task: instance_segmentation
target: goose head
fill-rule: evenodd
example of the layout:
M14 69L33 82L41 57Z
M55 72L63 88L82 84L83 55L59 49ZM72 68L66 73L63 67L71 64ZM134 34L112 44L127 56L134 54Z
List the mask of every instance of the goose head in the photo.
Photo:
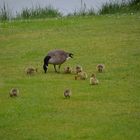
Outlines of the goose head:
M73 58L74 53L73 55L73 53L69 53L69 57L72 58Z

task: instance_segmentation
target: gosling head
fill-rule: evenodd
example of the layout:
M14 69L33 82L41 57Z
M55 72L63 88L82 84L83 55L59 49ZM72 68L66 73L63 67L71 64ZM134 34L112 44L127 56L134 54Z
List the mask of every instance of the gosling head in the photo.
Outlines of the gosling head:
M97 76L94 74L92 74L91 77L95 78Z

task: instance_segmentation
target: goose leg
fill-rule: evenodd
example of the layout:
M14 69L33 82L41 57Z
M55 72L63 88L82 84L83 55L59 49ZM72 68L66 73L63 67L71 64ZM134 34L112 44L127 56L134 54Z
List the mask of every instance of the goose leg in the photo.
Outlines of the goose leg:
M59 71L60 73L60 69L61 65L59 65L58 69L59 67Z
M56 65L54 65L55 72L57 72L56 67Z

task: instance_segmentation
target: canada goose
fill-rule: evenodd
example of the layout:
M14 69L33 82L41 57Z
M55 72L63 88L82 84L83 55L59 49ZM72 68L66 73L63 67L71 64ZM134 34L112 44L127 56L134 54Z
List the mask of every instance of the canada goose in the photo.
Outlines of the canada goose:
M92 74L90 78L90 83L91 85L95 85L99 84L99 82L95 75L96 74Z
M66 98L70 98L71 94L71 90L70 89L66 89L64 92L65 99Z
M79 72L75 77L75 80L79 80L78 79L82 80L86 80L87 78L88 77L86 72L82 71L83 72Z
M44 59L44 63L43 68L45 73L46 73L48 68L48 64L53 64L54 66L55 72L58 72L56 69L56 65L60 66L59 67L59 71L60 71L61 64L62 64L67 60L70 58L73 58L73 54L68 52L66 52L63 50L53 50L49 52L48 53L47 55Z
M9 93L10 97L17 96L18 96L19 92L20 91L16 88L12 88Z
M64 68L64 73L66 74L70 74L72 71L71 67L68 66Z
M98 72L101 72L99 73L103 72L104 68L105 70L105 65L103 64L98 64L97 67Z
M82 67L79 65L77 65L75 69L76 70L76 74L79 74L77 73L82 72Z
M31 75L35 73L36 71L37 73L37 68L30 67L26 69L26 73L27 75Z

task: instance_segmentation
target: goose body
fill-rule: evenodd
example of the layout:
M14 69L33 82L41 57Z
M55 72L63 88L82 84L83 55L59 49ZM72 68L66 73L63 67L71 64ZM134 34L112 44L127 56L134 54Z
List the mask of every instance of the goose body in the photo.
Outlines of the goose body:
M67 59L72 58L73 54L68 52L66 52L63 50L51 50L53 51L49 51L47 55L44 59L44 63L43 68L45 72L45 74L48 68L48 64L53 64L54 66L55 72L57 72L56 67L56 65L59 65L59 71L62 63L63 64L66 60L69 60Z

